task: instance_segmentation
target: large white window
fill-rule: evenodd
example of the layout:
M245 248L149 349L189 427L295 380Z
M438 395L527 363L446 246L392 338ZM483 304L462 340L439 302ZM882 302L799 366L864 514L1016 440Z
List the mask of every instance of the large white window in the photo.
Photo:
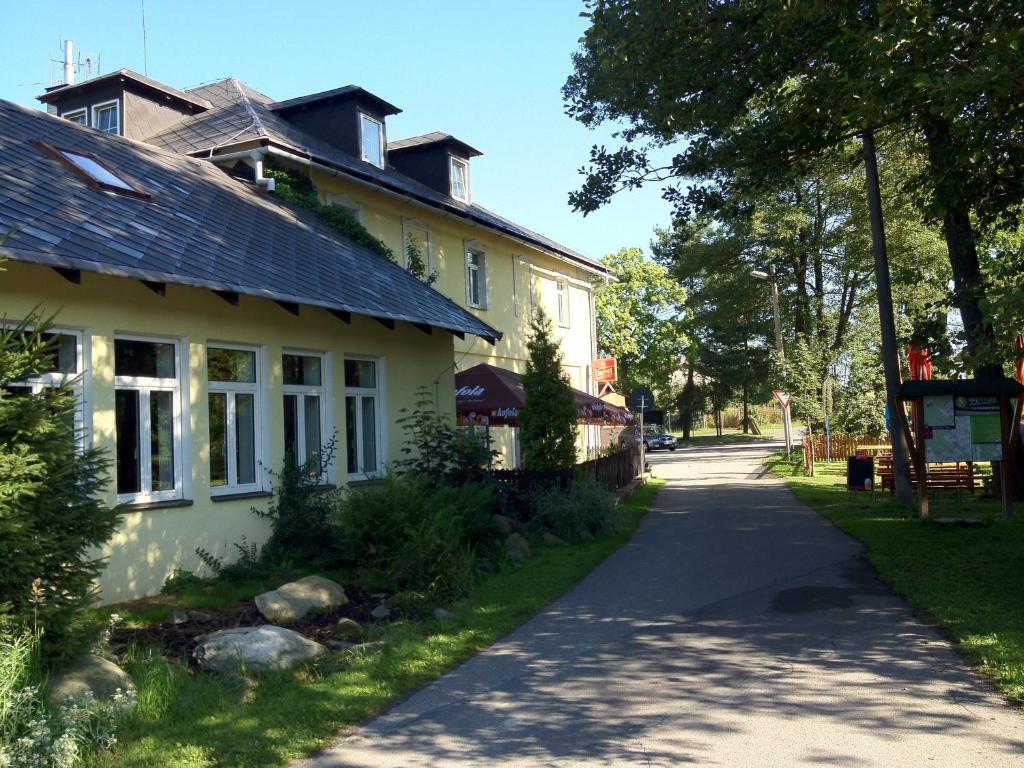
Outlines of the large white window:
M466 272L467 302L471 307L480 308L487 308L486 252L481 248L475 247L468 247L466 251Z
M328 396L326 392L328 377L326 358L323 354L300 353L285 353L282 357L283 369L284 413L284 431L286 455L299 466L308 466L310 472L326 480L326 469L321 462L324 445L330 438L327 414Z
M468 203L470 199L469 174L469 167L467 162L461 159L454 157L450 157L450 175L451 197Z
M381 428L382 423L379 361L374 359L346 357L344 364L346 395L345 399L346 417L346 460L349 479L365 479L380 474L382 457Z
M556 282L556 303L558 324L563 327L570 327L569 299L569 292L567 280L559 279Z
M146 502L178 499L183 497L182 446L182 412L178 341L119 336L115 341L115 416L117 489L120 502Z
M260 460L262 456L260 375L259 350L251 347L218 345L210 345L207 350L207 362L211 495L254 492L261 491Z
M92 126L103 133L120 134L119 109L119 104L117 100L93 106L92 111Z
M383 123L365 114L360 113L361 155L362 159L380 168L384 168L384 132Z

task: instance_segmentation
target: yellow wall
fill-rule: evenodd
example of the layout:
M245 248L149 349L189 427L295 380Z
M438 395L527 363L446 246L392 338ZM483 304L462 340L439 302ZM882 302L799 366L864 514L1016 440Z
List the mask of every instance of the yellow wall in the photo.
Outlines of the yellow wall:
M251 513L251 506L266 507L266 498L211 502L209 483L208 416L205 361L207 341L233 342L260 346L269 362L269 466L276 471L284 462L281 353L284 348L328 353L331 366L334 432L339 438L336 481L345 483L343 358L347 354L382 357L386 455L391 462L401 457L403 434L395 422L402 408L411 407L417 387L427 384L436 391L442 412L450 414L454 411L453 336L437 329L430 335L400 322L392 332L370 318L354 316L349 326L323 310L302 307L297 318L270 301L242 296L239 305L234 307L209 291L168 284L166 297L158 296L137 281L83 273L81 285L72 285L46 267L8 262L0 276L0 315L18 320L39 304L48 312L59 311L56 322L58 327L82 331L91 345L87 413L92 415L93 444L114 451L114 400L113 341L115 332L186 339L190 364L188 395L192 452L183 469L192 476L191 506L126 512L117 535L102 549L109 562L101 579L102 599L111 602L156 593L174 567L202 571L194 549L201 547L230 561L237 555L232 544L243 538L259 544L268 533L266 523ZM116 504L116 485L112 477L105 501Z

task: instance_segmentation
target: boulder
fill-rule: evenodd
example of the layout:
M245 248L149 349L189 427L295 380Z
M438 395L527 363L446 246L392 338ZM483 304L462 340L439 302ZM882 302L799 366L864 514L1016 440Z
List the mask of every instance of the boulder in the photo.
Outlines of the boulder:
M334 635L339 638L354 638L361 637L363 633L363 628L356 620L347 617L343 617L338 621L334 631Z
M51 705L58 706L69 697L79 697L89 692L97 699L111 699L118 690L127 693L135 690L134 684L126 672L109 660L93 655L86 655L52 677L48 686L48 699Z
M349 602L341 585L324 577L314 575L283 585L277 589L261 594L255 598L256 605L262 615L270 621L282 623L294 622L302 618L311 610L325 610L342 606Z
M513 522L509 517L499 514L492 514L492 521L494 529L502 536L508 536L514 532L514 527Z
M189 614L183 610L173 610L165 623L172 625L180 625L188 623L190 620Z
M434 608L433 614L434 618L438 620L447 620L455 618L455 614L442 607Z
M517 533L513 533L505 539L505 546L508 557L514 560L522 560L527 558L531 555L529 544L524 537Z
M254 627L242 627L217 631L197 638L198 644L192 655L203 669L223 672L231 671L241 664L257 667L285 669L316 657L325 651L325 647L291 630L271 625Z
M375 619L380 620L384 620L388 618L392 615L391 609L385 604L381 604L371 611L371 616Z
M542 536L542 540L545 544L556 545L565 545L566 541L556 535L549 532L544 532Z

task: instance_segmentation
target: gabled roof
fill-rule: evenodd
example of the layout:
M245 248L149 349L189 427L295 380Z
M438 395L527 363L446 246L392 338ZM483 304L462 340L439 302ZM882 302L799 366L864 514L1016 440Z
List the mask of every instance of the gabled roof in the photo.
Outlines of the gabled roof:
M387 152L398 152L430 145L443 143L456 146L467 157L474 157L482 155L482 152L454 137L447 133L439 131L435 131L427 134L394 141L387 144Z
M211 103L197 94L178 90L158 81L128 69L121 69L109 73L69 85L63 85L48 89L45 93L37 97L38 100L48 104L58 101L70 92L89 89L99 85L104 85L112 81L122 79L128 80L146 88L195 106L205 109L212 107Z
M496 232L520 239L535 247L576 263L589 271L605 275L610 273L606 266L540 234L498 215L479 205L461 202L390 168L382 169L354 157L299 129L270 107L273 101L232 77L222 81L205 85L191 91L217 105L213 110L184 119L173 126L150 137L145 141L177 152L204 157L249 143L271 144L324 164L344 174L390 191L409 196L421 203L479 224Z
M348 85L342 87L272 103L268 107L274 111L282 112L290 109L309 105L342 97L356 97L360 100L369 104L385 115L392 115L399 114L402 110L361 87L354 85Z
M11 232L0 246L0 255L19 261L158 282L180 284L445 329L495 340L502 334L393 263L322 225L312 212L289 205L232 176L213 164L98 131L0 100L0 232ZM57 148L92 154L107 168L149 194L148 200L96 189L35 143L40 140Z

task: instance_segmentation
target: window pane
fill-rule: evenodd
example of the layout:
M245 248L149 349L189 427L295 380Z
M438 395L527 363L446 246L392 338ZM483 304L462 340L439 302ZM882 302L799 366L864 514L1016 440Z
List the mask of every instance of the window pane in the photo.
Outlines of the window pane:
M350 474L358 472L358 463L357 458L358 454L357 435L357 397L346 397L346 446L347 470Z
M320 386L322 382L321 359L317 356L283 354L283 365L284 384L289 385Z
M479 273L478 269L471 267L469 271L470 293L470 300L472 304L479 305L480 301Z
M80 112L70 113L64 115L65 119L78 124L85 125L87 121L86 111L78 111Z
M173 401L173 393L164 391L151 391L150 396L150 428L152 480L152 492L175 489L173 448L174 442Z
M237 484L250 484L255 482L255 395L239 393L235 395L236 439Z
M256 355L254 351L209 347L207 352L208 356L208 380L213 381L256 383Z
M115 376L163 378L176 378L175 346L170 343L116 339L115 344Z
M106 133L116 133L118 128L117 123L117 108L115 104L110 106L101 108L95 111L95 120L96 124L94 127Z
M305 441L307 457L307 461L315 462L313 468L317 473L321 468L318 463L322 445L320 423L320 397L315 395L306 395L304 399Z
M363 159L378 166L383 166L382 149L381 124L365 115L361 116L362 138L362 147Z
M376 388L376 374L375 361L345 359L345 385L349 387L372 388Z
M299 455L297 421L297 407L298 397L294 395L284 395L284 426L285 448L286 456L293 462L297 464L300 459Z
M117 488L118 493L138 493L141 489L139 466L139 391L117 389L115 395L115 425Z
M376 472L376 426L375 399L370 397L361 398L362 412L362 455L364 472Z
M223 393L210 393L208 398L209 406L210 462L210 478L211 486L219 486L227 484L228 480L227 463L227 396Z

